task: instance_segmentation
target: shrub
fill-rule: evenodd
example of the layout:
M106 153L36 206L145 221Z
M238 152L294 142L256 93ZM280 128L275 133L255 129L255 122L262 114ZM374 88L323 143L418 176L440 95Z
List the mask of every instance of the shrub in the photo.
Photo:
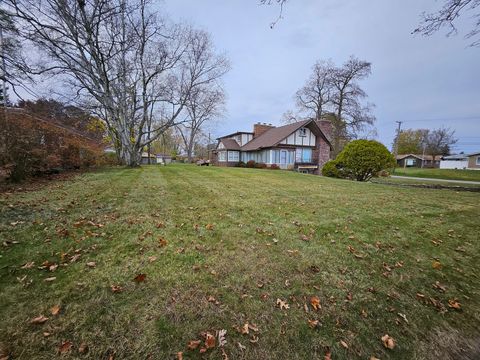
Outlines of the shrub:
M347 144L346 146L333 162L338 172L331 169L332 164L328 166L326 172L330 171L338 177L353 179L359 181L367 181L378 174L382 170L395 166L395 160L393 156L383 144L373 140L356 140Z
M246 167L249 168L254 168L256 164L254 160L250 160L246 163Z
M276 170L280 169L279 165L275 164L273 164L269 167L271 168L269 169Z
M265 163L256 163L255 166L255 168L261 169L265 169L267 167Z
M322 175L324 176L337 178L341 178L340 170L337 167L337 163L334 161L336 160L331 160L324 164L324 166L322 168Z
M246 164L242 161L239 162L234 166L238 167L242 167L242 168L246 167Z
M390 175L389 171L385 170L382 170L378 172L377 176L380 177L389 177Z

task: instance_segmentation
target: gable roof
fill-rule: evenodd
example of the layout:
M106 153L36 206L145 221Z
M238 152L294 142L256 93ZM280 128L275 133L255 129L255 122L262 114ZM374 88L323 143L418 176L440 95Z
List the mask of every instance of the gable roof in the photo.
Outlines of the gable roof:
M228 138L220 138L219 141L224 145L225 149L230 150L240 150L240 146L239 145L234 139Z
M242 151L252 151L264 148L272 147L276 145L291 134L300 128L308 125L313 122L330 146L331 145L329 140L325 136L314 120L310 119L286 125L279 127L274 127L266 131L257 137L254 138L243 146L241 148Z
M399 154L401 155L397 155L396 158L398 160L402 160L409 157L414 157L420 160L430 161L433 160L433 156L431 155L426 155L408 154ZM436 156L436 161L440 160L440 157Z
M236 135L247 134L253 135L253 132L239 131L226 135L223 136L218 138L219 139L227 138L232 137Z

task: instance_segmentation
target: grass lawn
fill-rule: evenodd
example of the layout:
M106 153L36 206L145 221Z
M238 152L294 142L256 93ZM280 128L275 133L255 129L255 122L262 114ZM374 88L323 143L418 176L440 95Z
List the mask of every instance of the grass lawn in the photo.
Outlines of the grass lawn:
M480 170L470 170L448 169L439 169L405 168L397 168L394 175L416 177L431 178L451 180L480 181Z
M175 359L181 351L184 359L249 359L322 359L329 350L333 359L451 359L480 358L480 252L479 239L480 193L404 188L368 183L359 183L280 171L174 165L166 167L147 166L137 169L112 169L83 175L33 191L0 194L0 340L0 357L10 354L10 359L51 359L60 357L68 359ZM212 335L226 329L226 346L209 348L201 355L206 331ZM386 350L380 338L387 334L395 339L395 348ZM190 340L203 340L197 350L186 349ZM277 307L277 298L288 305L289 309ZM312 298L321 304L316 312L312 307Z

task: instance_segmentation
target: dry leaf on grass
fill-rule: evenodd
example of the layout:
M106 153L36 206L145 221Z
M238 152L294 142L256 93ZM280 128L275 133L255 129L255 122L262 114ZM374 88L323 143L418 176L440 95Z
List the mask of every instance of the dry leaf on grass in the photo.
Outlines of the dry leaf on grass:
M216 337L209 333L206 333L205 340L205 348L209 349L210 348L214 348L216 343Z
M321 309L320 300L317 296L312 296L310 300L310 303L314 310L318 310Z
M213 230L214 229L214 225L209 223L210 224L208 224L204 227L208 230Z
M201 340L192 340L188 342L187 347L189 350L193 350L197 349L200 344L201 344Z
M41 315L39 316L34 318L29 322L32 324L42 324L44 323L49 319L43 315Z
M183 352L177 352L176 356L177 358L177 360L183 360Z
M289 305L284 301L278 298L277 297L276 304L281 310L284 310L289 309Z
M93 262L87 262L86 265L87 267L94 268L96 267L96 263L92 261Z
M319 325L319 321L317 320L308 320L308 323L310 327L314 329L318 327Z
M160 247L164 247L168 244L167 240L161 237L158 240L159 245Z
M332 360L331 357L331 353L332 352L328 351L325 353L324 360Z
M50 277L45 279L44 280L44 281L49 282L55 281L56 279L56 277Z
M461 304L455 299L452 299L448 300L448 305L449 307L457 310L461 309Z
M64 354L70 351L73 345L72 342L68 341L65 341L59 346L58 351L60 354Z
M150 256L149 255L148 260L150 263L156 261L157 259L157 257L155 256Z
M433 261L432 265L433 269L434 269L438 270L442 268L442 264L438 261Z
M227 330L223 329L222 329L218 331L218 345L219 347L223 347L227 342L225 337L226 337Z
M60 306L58 305L54 305L50 310L52 315L54 315L54 316L59 314L60 310Z
M123 291L123 288L119 285L113 285L113 284L109 287L111 287L111 291L115 293L118 293Z
M137 274L133 280L134 281L138 283L143 282L146 280L146 274L138 274L138 276Z
M340 344L346 349L348 349L349 346L348 345L345 341L341 340L340 339Z
M395 340L387 334L381 338L381 339L385 348L392 349L395 347Z
M88 352L88 345L84 342L82 342L79 347L78 350L78 352L82 354Z

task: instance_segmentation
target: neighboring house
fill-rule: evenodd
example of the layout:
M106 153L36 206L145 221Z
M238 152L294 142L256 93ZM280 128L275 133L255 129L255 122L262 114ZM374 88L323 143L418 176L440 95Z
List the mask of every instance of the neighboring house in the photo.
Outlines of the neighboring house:
M330 159L331 147L330 138L332 130L331 122L327 120L306 120L283 126L277 127L264 123L254 124L253 132L238 132L218 138L217 148L212 152L212 162L219 166L236 166L241 162L247 163L252 160L258 163L264 163L268 167L277 164L280 168L318 174L323 165Z
M478 153L475 153L467 155L468 159L468 169L479 169L480 171L480 152L476 152Z
M147 152L142 152L141 157L142 157L141 162L141 164L149 164L148 157L149 159L149 156ZM150 154L150 164L156 164L156 158L155 154Z
M465 154L461 153L461 154L445 156L442 157L440 163L440 169L464 169L468 168L468 156Z
M397 164L400 167L411 167L438 168L440 165L440 158L436 157L435 161L433 163L433 157L430 155L405 154L404 154L396 156Z
M172 161L172 157L170 155L164 154L156 154L156 162L159 163L170 164Z

